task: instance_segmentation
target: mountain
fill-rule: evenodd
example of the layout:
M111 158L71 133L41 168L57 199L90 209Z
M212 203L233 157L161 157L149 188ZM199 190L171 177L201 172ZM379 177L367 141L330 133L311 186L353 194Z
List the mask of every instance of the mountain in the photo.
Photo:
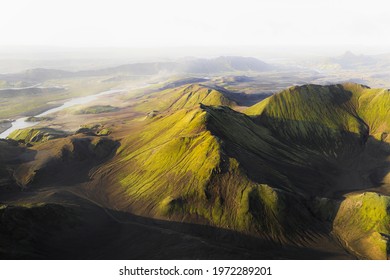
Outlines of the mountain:
M31 83L32 82L41 82L47 80L53 79L70 78L75 76L75 74L71 72L62 70L50 69L38 68L34 68L36 69L30 69L23 72L11 74L0 74L0 79L5 80L11 82L15 82L22 81Z
M376 64L381 61L374 56L362 55L357 55L349 51L347 51L342 55L337 57L329 58L326 63L337 65L341 68L344 69L355 69L363 67L371 67L376 65Z
M64 207L70 207L61 202L65 192L70 192L78 208L66 212L64 228L80 227L71 222L84 217L93 204L107 210L107 214L117 222L126 224L123 212L155 221L126 220L133 226L145 226L146 236L133 241L126 239L121 248L132 247L136 243L147 242L151 227L175 229L179 232L219 246L230 242L234 249L241 248L250 256L257 256L252 249L273 253L267 258L351 258L384 259L388 257L389 240L390 166L390 92L385 89L372 89L362 85L349 83L326 86L312 85L294 86L273 95L241 112L235 111L237 102L231 99L232 93L200 84L189 84L156 92L140 98L128 109L137 113L136 117L120 124L116 119L106 125L111 132L109 136L82 130L73 135L33 142L21 137L30 133L16 133L19 142L28 142L31 147L23 147L8 139L3 145L11 145L22 154L31 153L32 157L22 156L23 161L18 162L2 159L1 164L15 184L26 190L36 190L35 202L47 202L48 192L60 198L49 202ZM222 235L220 243L211 237L216 230ZM23 209L10 207L9 216ZM252 237L256 240L249 244L243 236ZM11 245L16 243L11 237L7 237ZM160 241L168 248L167 240ZM196 257L191 251L187 257ZM178 237L180 248L184 246ZM58 178L52 174L62 174Z
M188 109L192 108L200 103L207 105L214 105L235 106L237 105L234 100L234 93L232 93L223 89L219 89L202 84L195 84L186 84L181 86L158 91L146 95L146 100L143 95L140 102L134 105L134 110L142 112L149 112L153 111L158 112L171 111L175 111L186 108Z
M272 240L301 245L304 241L327 234L329 224L321 223L322 207L331 207L328 216L335 215L344 194L381 187L384 192L388 183L390 149L387 134L390 128L389 91L384 89L373 89L354 84L343 85L325 86L308 85L290 88L265 100L262 111L252 116L239 113L227 107L202 105L186 109L175 110L151 119L139 133L134 133L123 141L118 154L109 167L102 167L99 172L100 180L108 180L107 185L115 186L106 193L128 211L142 215L209 224L261 236ZM364 221L360 220L354 227L364 227ZM381 233L388 234L390 228L384 227Z
M12 74L0 74L0 80L9 81L18 81L41 82L46 80L55 79L81 77L117 75L121 74L142 76L155 75L163 73L176 74L202 74L206 75L237 71L246 72L258 72L271 71L276 69L276 67L255 58L247 57L220 57L212 59L189 59L170 62L136 63L123 65L115 67L93 70L89 70L74 72L51 69L42 69L40 68L28 70L24 72Z

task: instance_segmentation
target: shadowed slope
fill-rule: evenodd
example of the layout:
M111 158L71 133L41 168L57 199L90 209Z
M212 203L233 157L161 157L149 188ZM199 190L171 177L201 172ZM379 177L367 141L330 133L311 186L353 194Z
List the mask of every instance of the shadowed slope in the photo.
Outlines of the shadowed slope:
M269 98L247 110L253 117L256 123L268 128L276 138L288 145L290 149L296 149L302 155L310 153L309 162L313 163L316 169L321 170L338 180L331 182L339 191L374 187L387 182L386 175L390 171L388 158L390 153L388 134L390 121L389 96L389 91L380 89L370 89L364 86L353 84L330 86L320 86L310 85L299 87L293 87ZM259 113L254 112L259 108Z
M327 215L329 223L337 211L338 205L337 201L322 204L321 200L310 200L311 196L340 198L341 194L380 186L388 172L388 144L370 135L370 122L366 122L360 114L358 103L359 95L339 85L326 87L309 85L301 87L294 87L270 98L260 105L262 112L259 116L250 117L226 107L201 105L190 109L168 110L157 117L147 120L143 129L124 139L117 155L109 164L99 169L95 176L110 186L105 192L110 198L109 203L121 209L144 215L209 224L267 237L272 240L296 244L302 244L329 232L329 224L320 221ZM328 207L330 212L326 213L323 207Z
M245 164L238 161L242 159L229 152L230 148L226 144L229 139L212 136L215 132L211 127L213 113L225 120L225 128L227 132L240 138L245 149L255 149L258 139L269 146L268 158L272 158L274 153L270 145L275 143L288 148L270 136L265 128L257 128L259 134L251 134L251 130L257 126L250 118L226 108L208 107L202 105L189 110L183 109L149 121L145 128L123 140L117 155L110 163L99 168L95 173L95 181L103 181L106 187L104 196L110 197L109 201L102 199L117 208L144 215L209 224L258 235L276 241L303 244L327 231L327 226L319 223L309 210L303 198L295 194L278 189L271 188L268 184L289 190L289 181L282 173L266 165L266 160L260 157L260 162L255 162L260 177L268 178L265 180L252 180L248 178ZM226 118L220 111L228 112ZM241 124L235 126L234 121Z
M220 91L200 85L188 85L151 94L131 108L144 113L154 110L159 111L146 118L139 118L121 126L121 132L116 131L117 127L108 127L112 133L107 137L100 137L88 131L64 138L36 144L30 149L37 153L32 161L23 163L15 169L14 176L22 186L78 186L74 190L91 201L108 208L153 218L211 226L256 236L268 244L312 248L326 246L337 252L340 248L331 231L351 253L362 258L385 258L388 245L384 235L388 234L388 207L390 152L387 134L389 125L388 112L388 92L351 84L330 86L310 85L290 88L255 105L246 111L248 116L228 108L235 104ZM358 194L352 194L342 202L343 196L354 191L368 191L382 191L383 197L373 194L367 195L368 199L361 200ZM60 171L63 176L58 179L52 176ZM361 211L354 206L360 203L365 206ZM368 251L369 246L375 247L374 253ZM374 117L373 109L378 111L378 118Z

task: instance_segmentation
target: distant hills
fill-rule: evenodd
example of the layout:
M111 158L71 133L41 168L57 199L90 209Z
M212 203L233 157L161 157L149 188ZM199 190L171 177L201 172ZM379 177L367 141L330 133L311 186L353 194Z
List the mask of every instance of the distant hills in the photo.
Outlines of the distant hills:
M353 53L349 51L347 51L342 55L338 57L330 58L328 62L333 63L340 65L342 68L347 69L352 69L360 67L367 67L375 65L378 61L374 56L360 55L356 55Z
M41 82L50 79L70 78L75 77L102 76L118 74L135 75L181 74L202 74L206 75L227 72L237 72L235 71L245 72L249 71L254 72L272 71L278 68L255 58L247 57L226 56L212 59L185 59L173 62L164 62L142 63L128 64L115 67L96 70L91 70L74 72L51 69L44 69L40 68L28 70L24 72L12 74L4 74L0 75L0 79L10 81L28 81Z
M342 55L312 60L309 67L313 67L322 69L326 69L335 71L340 70L347 70L363 71L362 74L369 74L372 72L386 73L389 71L390 59L389 54L376 55L372 55L356 54L350 51L346 51Z

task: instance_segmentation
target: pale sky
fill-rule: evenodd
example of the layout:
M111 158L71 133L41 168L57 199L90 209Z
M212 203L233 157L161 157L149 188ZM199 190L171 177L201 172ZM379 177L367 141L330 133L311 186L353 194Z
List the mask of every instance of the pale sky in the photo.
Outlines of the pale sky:
M1 4L0 27L1 25L0 46L50 46L73 47L154 47L209 46L319 46L362 46L383 48L390 45L390 4L377 0L363 1L329 0L325 1L307 0L239 0L235 1L205 0L4 0Z

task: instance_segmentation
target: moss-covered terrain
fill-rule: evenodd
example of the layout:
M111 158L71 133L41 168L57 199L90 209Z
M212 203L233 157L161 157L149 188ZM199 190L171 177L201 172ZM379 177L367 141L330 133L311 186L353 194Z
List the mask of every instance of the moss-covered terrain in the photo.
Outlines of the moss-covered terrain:
M333 229L335 233L345 245L347 249L358 255L359 257L367 259L387 259L390 252L390 197L371 192L367 192L362 194L348 196L342 203L335 219Z
M3 160L3 172L8 172L12 181L23 189L66 186L97 204L112 209L154 219L184 224L201 225L256 238L265 244L287 248L308 248L322 252L345 252L341 245L353 256L359 258L384 259L388 257L390 175L390 140L388 136L390 124L390 94L388 90L370 88L355 84L347 84L326 86L310 85L291 87L240 112L234 110L237 104L227 92L199 84L189 84L152 93L137 99L129 108L137 113L137 117L120 123L116 120L109 125L92 124L84 125L74 134L55 139L37 135L34 129L16 132L11 138L18 141L35 144L29 148L12 142L18 149L33 152L33 156L17 164Z
M97 106L92 106L77 110L73 113L78 114L99 114L103 113L114 112L119 110L119 108L108 105L95 105Z
M18 141L25 143L29 143L46 142L53 139L66 137L68 135L66 132L50 128L27 128L25 129L20 129L16 130L9 135L8 138L13 140Z
M149 112L154 110L163 112L164 111L174 111L182 109L188 109L192 108L200 103L207 105L217 105L234 106L237 104L227 96L225 92L200 84L187 84L176 88L171 88L161 91L154 92L150 94L145 98L141 98L139 102L135 104L134 109L140 112Z
M188 99L185 91L181 91L182 97L159 111L158 117L145 119L145 128L123 140L117 155L109 166L109 181L119 183L111 192L125 209L139 214L162 218L195 221L266 237L275 241L302 245L306 241L330 232L342 195L353 191L379 187L385 183L385 176L389 171L389 148L384 136L378 139L377 134L387 133L389 118L381 117L381 125L374 125L367 114L367 109L378 104L388 104L388 92L373 90L360 85L344 84L346 85L322 86L310 85L290 88L263 101L248 109L245 114L237 112L223 104L199 105L189 103L185 106L178 106L183 98ZM369 100L375 100L375 104L361 103L364 95L374 95ZM388 111L382 109L381 114L388 116Z

